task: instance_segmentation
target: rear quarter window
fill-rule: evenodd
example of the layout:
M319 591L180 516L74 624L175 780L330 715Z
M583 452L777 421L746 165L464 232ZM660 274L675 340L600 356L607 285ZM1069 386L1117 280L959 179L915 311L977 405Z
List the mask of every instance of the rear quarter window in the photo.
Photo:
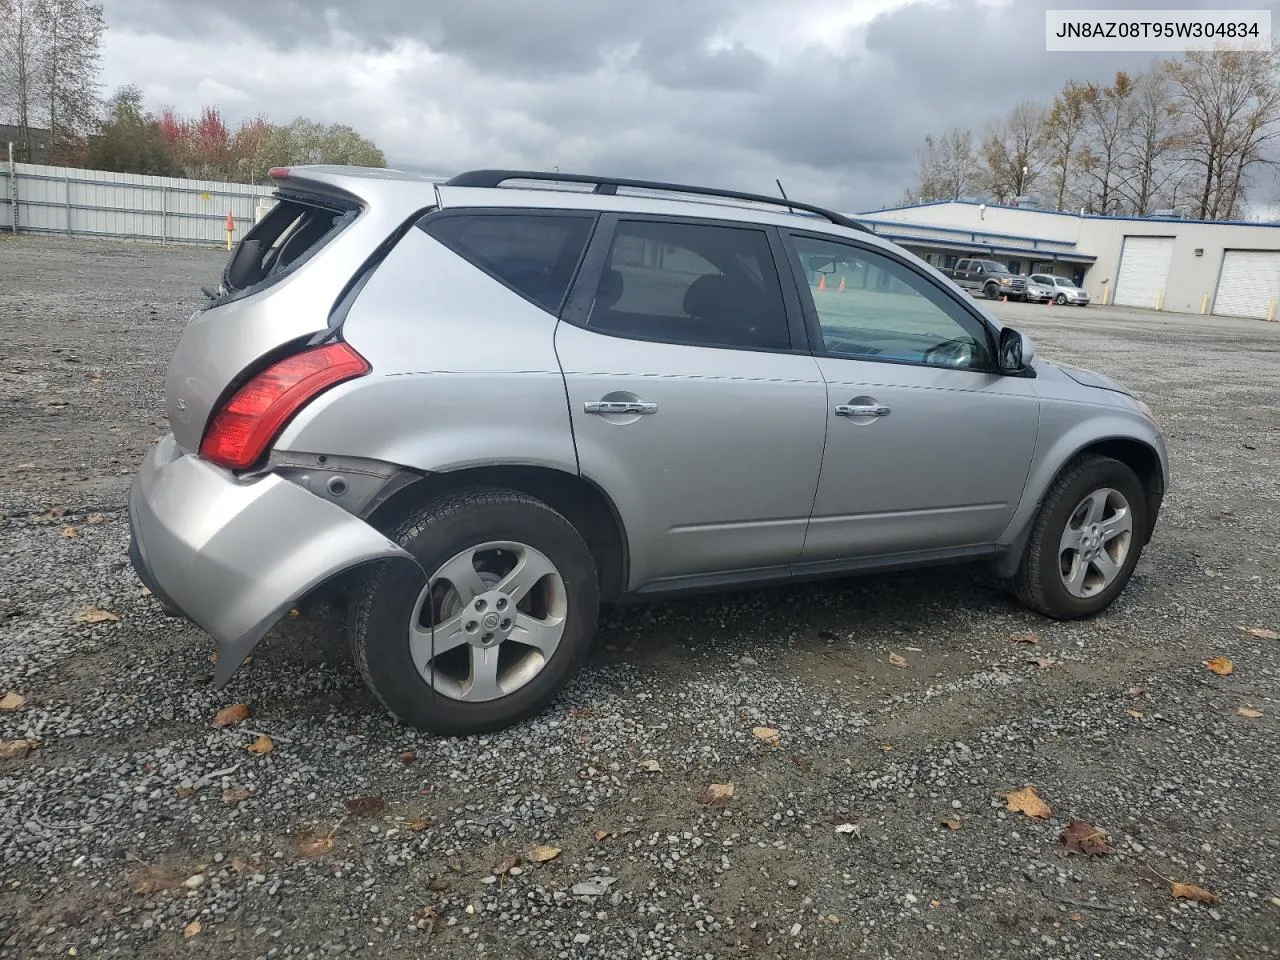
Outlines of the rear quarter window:
M548 312L558 314L577 269L595 221L594 215L531 213L445 212L429 216L419 223L420 229L501 283Z

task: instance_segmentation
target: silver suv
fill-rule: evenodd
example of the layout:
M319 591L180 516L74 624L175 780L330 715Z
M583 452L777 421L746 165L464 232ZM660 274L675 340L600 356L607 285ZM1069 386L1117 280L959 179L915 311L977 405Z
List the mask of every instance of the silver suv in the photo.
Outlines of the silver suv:
M937 270L844 216L798 202L698 187L530 172L473 171L441 184L392 171L305 166L274 171L278 203L238 244L210 301L189 320L167 374L167 410L172 430L144 461L130 492L133 565L167 612L184 615L217 639L216 684L223 686L285 611L322 592L347 598L349 637L360 671L385 708L406 723L449 735L494 730L541 710L566 683L591 643L601 603L987 558L1027 606L1055 618L1083 618L1106 608L1123 590L1154 527L1169 476L1164 440L1146 405L1108 377L1035 358L1030 342L991 316Z

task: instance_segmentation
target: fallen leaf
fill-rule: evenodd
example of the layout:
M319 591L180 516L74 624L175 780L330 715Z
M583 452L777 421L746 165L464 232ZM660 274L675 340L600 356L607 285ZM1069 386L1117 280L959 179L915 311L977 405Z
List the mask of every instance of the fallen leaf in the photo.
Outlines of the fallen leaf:
M1071 819L1060 838L1068 852L1091 856L1101 856L1112 852L1107 842L1108 836L1104 831L1082 820Z
M648 772L662 772L662 768L658 760L654 759L648 759L640 762L639 767Z
M1025 644L1038 645L1040 641L1038 635L1032 632L1015 635L1010 639L1016 643Z
M562 851L561 848L545 845L534 845L529 856L532 863L541 863L550 861L558 857Z
M375 817L381 815L387 809L387 803L382 797L370 795L351 798L345 802L345 807L351 815L361 817Z
M106 523L107 519L104 515L99 514L89 515L86 521L89 525L101 525Z
M409 828L413 833L421 832L427 828L431 822L429 818L425 817L412 819L409 824Z
M334 846L334 841L332 835L324 834L309 834L303 836L296 845L297 855L302 858L309 858L322 856L332 850Z
M183 935L186 940L194 937L202 931L202 926L199 920L193 920L183 928Z
M412 764L416 759L416 754L411 751L405 751L400 754L399 759L402 764L407 765Z
M1263 716L1263 712L1249 707L1241 707L1235 712L1240 716L1252 719L1256 719Z
M894 750L894 746L890 743L880 743L880 749L885 752L890 752Z
M799 755L793 755L790 757L792 764L805 773L811 772L812 768L812 761L807 757Z
M888 659L890 665L896 668L904 668L908 666L906 659L898 653L890 651Z
M222 800L224 804L232 805L236 805L248 799L253 795L253 791L247 788L241 787L225 789L222 794Z
M1234 664L1229 658L1219 656L1204 662L1204 666L1216 674L1222 676L1230 675L1233 671Z
M835 827L835 832L842 834L852 834L857 833L858 828L855 824L846 822L839 824Z
M1028 785L1022 789L1005 795L1007 802L1007 809L1017 812L1021 812L1032 819L1047 819L1051 814L1051 808L1036 792L1033 786Z
M1144 715L1143 713L1135 709L1129 709L1129 715L1135 719L1142 719Z
M504 876L521 863L521 858L516 855L509 855L502 858L492 870L493 875Z
M259 736L256 740L247 745L246 749L250 752L259 755L267 754L272 752L274 748L274 744L272 738L268 735L264 734Z
M577 718L594 718L599 716L598 712L594 709L590 707L571 707L568 711L569 716Z
M109 611L96 607L92 606L74 615L73 619L77 622L86 623L94 623L118 621L119 616Z
M1240 629L1254 637L1262 639L1275 640L1280 640L1280 634L1273 630L1267 628L1257 627L1248 627L1250 628L1241 627Z
M246 703L240 702L224 708L217 713L213 719L212 724L215 728L223 728L236 725L247 719L249 715L249 709Z
M839 924L840 920L838 916L834 914L829 914L825 917L825 921L829 924Z
M0 743L0 760L21 759L25 757L38 746L38 741L31 739L18 739Z
M64 538L76 538L79 534L75 527L69 525L63 527L61 531L61 536Z
M1176 882L1171 882L1171 891L1174 899L1180 899L1191 900L1212 905L1220 903L1219 897L1207 890L1195 885Z
M143 586L140 592L140 596L145 597L153 595L149 587Z
M1046 657L1041 658L1031 658L1026 661L1040 669L1046 669L1056 663L1053 659Z
M1276 907L1280 909L1280 897L1274 896L1270 898L1271 904Z
M775 728L761 726L753 728L752 732L755 737L772 745L776 745L780 738L780 731Z
M177 794L180 798L187 799L195 795L198 791L196 787L192 786L181 786L176 790Z
M1128 691L1129 695L1135 698L1142 696L1145 692L1145 688L1135 686L1131 686Z
M941 825L953 831L961 829L962 824L958 817L952 817L941 821Z
M727 784L713 783L700 789L696 797L697 801L705 805L722 805L727 804L734 794L734 786L731 782Z
M288 611L288 617L296 619L300 616L300 610L296 608L293 608Z
M15 691L8 691L0 700L0 710L7 711L14 711L20 709L25 703L25 697Z
M602 841L612 835L610 831L604 830L596 830L594 834L594 839L598 842Z

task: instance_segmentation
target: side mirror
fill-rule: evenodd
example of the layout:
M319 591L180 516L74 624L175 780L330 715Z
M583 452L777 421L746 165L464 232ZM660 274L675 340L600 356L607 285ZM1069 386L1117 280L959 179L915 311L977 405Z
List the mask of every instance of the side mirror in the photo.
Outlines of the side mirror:
M1006 327L1000 331L998 350L998 362L1001 373L1019 373L1031 368L1035 354L1033 343L1016 330Z

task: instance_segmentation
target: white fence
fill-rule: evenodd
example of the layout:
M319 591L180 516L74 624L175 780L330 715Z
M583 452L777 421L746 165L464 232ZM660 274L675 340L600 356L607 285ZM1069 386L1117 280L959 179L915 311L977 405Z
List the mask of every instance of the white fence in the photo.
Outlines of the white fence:
M0 163L0 231L14 232L16 214L16 232L85 237L124 238L164 242L225 243L228 211L233 215L236 240L254 223L258 199L272 194L272 187L140 175L22 163Z

